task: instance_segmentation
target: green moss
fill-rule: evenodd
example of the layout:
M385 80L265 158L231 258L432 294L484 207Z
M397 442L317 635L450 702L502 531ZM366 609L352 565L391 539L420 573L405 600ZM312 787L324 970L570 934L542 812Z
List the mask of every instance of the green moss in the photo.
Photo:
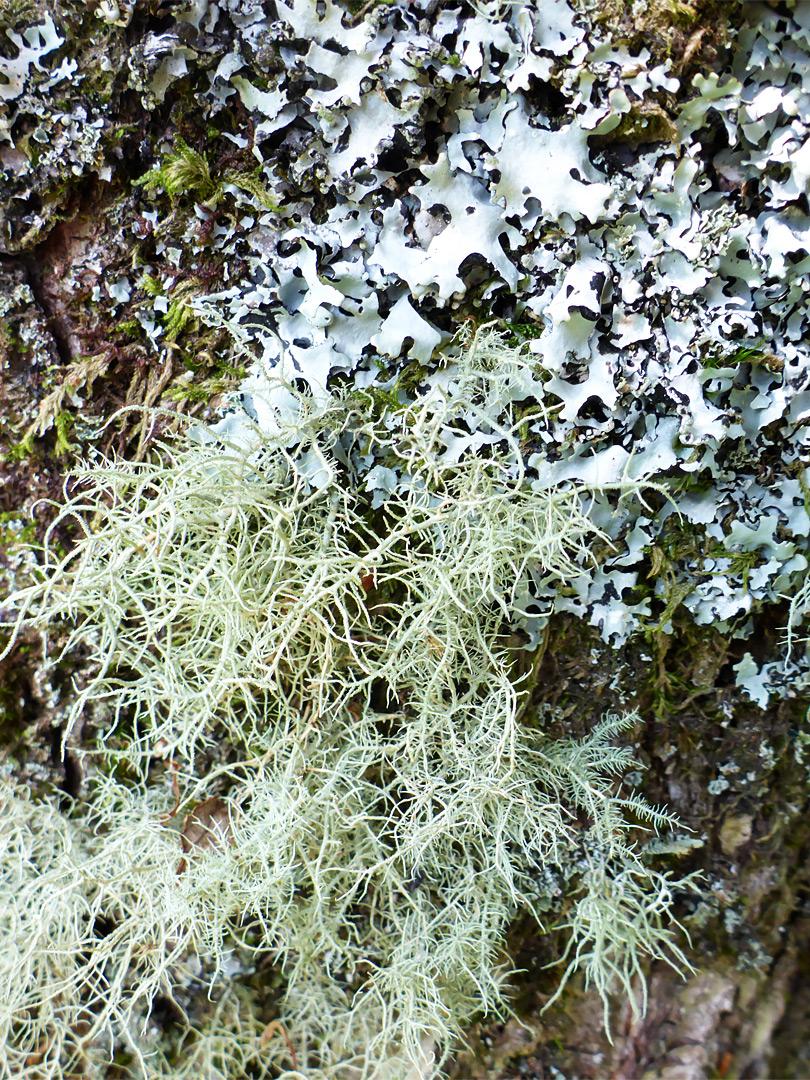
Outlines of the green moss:
M29 25L36 21L42 10L41 4L34 0L0 0L0 27L15 30L24 23Z
M198 374L210 371L210 367L201 365L187 358L187 366L197 373L198 377L193 381L181 377L167 390L164 396L169 400L201 404L210 403L216 396L235 390L246 376L246 369L241 365L231 365L224 361L217 360L214 365L215 374Z
M618 142L635 147L648 143L678 143L680 138L679 132L673 116L657 102L650 100L631 107L629 111L622 116L619 124L608 133L592 137L592 141L595 146L603 146Z
M20 461L30 457L35 453L34 434L33 430L28 430L22 440L9 446L7 453L7 459L11 461Z
M159 296L164 294L164 289L162 283L152 275L144 273L139 280L139 285L147 295L154 297Z
M34 543L36 532L35 524L20 518L19 514L5 511L0 513L0 547L7 554L19 547L25 547Z
M204 156L189 146L182 138L178 137L175 142L173 152L169 154L158 168L152 170L138 180L133 181L133 186L142 186L146 192L165 191L173 202L188 198L201 202L209 202L214 205L218 196L219 187L212 178L208 162Z
M166 156L161 165L134 182L133 186L142 186L147 193L165 192L174 205L189 200L214 210L223 197L225 186L230 185L250 195L254 203L265 209L279 211L279 202L267 188L261 179L261 166L251 171L235 169L226 172L217 178L213 178L207 158L178 137L175 141L173 151Z
M199 324L193 308L193 296L187 291L184 295L175 296L170 302L163 320L167 342L174 342L180 334Z
M135 318L123 320L117 324L117 330L122 334L131 339L135 340L142 339L145 335L143 327L139 320Z
M506 343L512 347L518 347L522 345L527 341L538 339L544 331L543 325L531 321L525 322L518 321L504 324L504 328L509 336L506 339Z
M70 441L70 435L74 428L75 420L72 414L65 410L61 410L54 418L54 425L56 433L56 442L55 453L58 458L74 452L78 449L77 445Z
M735 368L745 363L750 363L752 367L761 366L773 371L781 370L782 362L760 342L748 342L736 348L727 348L721 351L705 352L701 357L701 365L708 370L715 370L727 368Z
M259 206L267 210L282 211L279 202L267 188L260 178L261 166L251 173L243 172L228 172L224 177L224 183L232 185L250 195Z

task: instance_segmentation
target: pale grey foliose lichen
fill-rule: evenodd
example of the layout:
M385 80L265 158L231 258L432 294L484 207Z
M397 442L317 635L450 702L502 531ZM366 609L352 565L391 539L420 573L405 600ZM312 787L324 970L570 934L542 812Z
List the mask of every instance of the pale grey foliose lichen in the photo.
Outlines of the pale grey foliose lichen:
M592 24L594 10L559 0L534 11L515 4L443 7L429 19L421 7L377 6L355 26L336 8L277 4L274 19L254 5L234 13L234 48L220 59L200 102L212 113L237 94L256 122L254 152L263 182L284 208L284 215L261 210L245 191L245 233L217 238L224 252L239 250L251 266L250 280L201 303L212 318L225 318L260 356L224 429L238 430L240 408L261 425L266 374L282 369L321 395L335 379L408 391L395 375L410 360L430 371L440 362L456 312L536 325L537 376L555 420L548 430L527 431L526 459L536 487L572 480L595 485L642 477L667 479L669 502L646 511L598 497L591 511L617 549L577 583L574 593L537 596L537 610L575 611L616 644L645 627L667 627L673 594L697 620L744 639L751 631L750 612L796 591L806 575L807 514L803 461L809 357L803 342L807 289L806 155L810 102L804 76L808 29L802 4L786 19L764 7L739 36L730 73L694 76L692 96L676 110L673 139L626 156L592 153L587 138L607 135L650 91L673 92L680 86L668 60L653 67ZM795 649L761 667L747 654L736 677L760 703L804 684L806 663ZM651 589L640 574L653 544L669 552L674 528L694 538L689 555L674 555ZM535 103L534 87L553 78L564 100L553 117ZM368 460L370 482L384 494L405 481ZM211 5L192 15L201 30L224 16ZM701 140L716 127L724 132L710 161ZM467 446L481 446L482 434L472 429ZM542 619L525 625L536 639ZM804 600L790 614L798 625Z

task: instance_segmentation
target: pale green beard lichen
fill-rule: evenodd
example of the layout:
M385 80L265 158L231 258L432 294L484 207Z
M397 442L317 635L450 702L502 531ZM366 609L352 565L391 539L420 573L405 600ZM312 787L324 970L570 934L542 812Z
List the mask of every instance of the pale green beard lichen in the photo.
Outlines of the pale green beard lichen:
M393 1080L435 1075L448 1048L476 1011L505 1012L503 938L510 920L522 908L540 919L563 890L571 895L568 977L581 967L606 1002L614 980L627 993L649 955L686 963L667 931L672 895L667 877L647 868L628 834L627 812L658 827L673 821L636 797L615 793L630 754L610 741L639 718L609 716L583 741L550 739L529 715L508 632L526 576L567 584L578 576L600 534L588 517L585 489L532 489L525 475L511 400L530 373L524 357L487 331L460 354L451 392L439 382L413 404L371 415L371 397L299 398L296 425L241 449L201 431L158 449L149 463L108 462L80 470L79 491L58 518L76 520L84 534L66 558L44 551L41 583L14 597L23 624L68 627L67 653L82 645L94 672L71 708L66 735L91 704L102 738L84 762L92 779L89 802L64 815L14 790L4 798L2 915L5 941L0 976L0 1076L62 1077L81 1065L101 1075L110 1046L125 1047L134 1070L145 1077L275 1075ZM204 1025L191 1021L181 1056L142 1029L155 994L171 996L195 966L220 987L231 963L271 957L286 983L278 1023L265 1026L235 988ZM370 495L357 492L346 447L354 442L400 463L407 478L375 512ZM448 435L464 436L462 416L485 415L492 438L486 454L447 455ZM191 840L195 809L203 826Z

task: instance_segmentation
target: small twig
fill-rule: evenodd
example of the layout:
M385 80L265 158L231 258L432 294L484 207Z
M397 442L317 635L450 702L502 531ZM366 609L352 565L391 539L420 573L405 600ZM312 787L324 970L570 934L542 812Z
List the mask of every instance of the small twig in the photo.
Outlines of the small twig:
M281 1033L291 1057L293 1068L298 1070L298 1064L294 1049L291 1042L287 1031L284 1025L279 1019L268 1022L260 1037L260 1047L265 1049L271 1038L277 1031Z

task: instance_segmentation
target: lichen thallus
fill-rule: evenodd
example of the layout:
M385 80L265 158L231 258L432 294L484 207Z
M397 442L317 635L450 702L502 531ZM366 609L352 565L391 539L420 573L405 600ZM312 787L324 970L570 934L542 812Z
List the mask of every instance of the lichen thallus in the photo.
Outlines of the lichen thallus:
M398 410L358 391L315 400L286 387L297 408L273 435L238 445L200 427L157 447L148 462L102 461L80 467L55 524L73 523L78 540L65 555L46 537L35 582L8 600L17 613L7 652L25 627L40 627L52 644L48 662L58 665L81 650L84 676L65 705L64 739L88 716L99 739L81 749L89 785L84 800L66 809L10 780L4 795L0 1075L57 1078L88 1061L100 1067L112 1047L144 1076L277 1076L390 1078L433 1075L474 1013L509 1011L503 937L516 912L527 909L541 922L561 910L570 934L558 995L579 968L608 1004L610 990L643 987L645 957L688 966L671 933L674 882L642 860L629 820L669 829L674 819L615 784L631 757L613 739L639 721L637 714L607 716L582 740L551 738L528 706L510 635L527 588L570 585L588 563L601 534L589 516L585 487L533 487L523 465L514 405L537 391L527 355L487 328L464 342L452 364ZM270 961L285 989L272 1016L264 1012L253 969ZM398 478L377 507L356 461L377 462ZM174 999L175 1042L147 1020L158 997ZM199 843L201 805L215 798L218 818L209 843ZM180 826L184 818L198 826L193 843Z

